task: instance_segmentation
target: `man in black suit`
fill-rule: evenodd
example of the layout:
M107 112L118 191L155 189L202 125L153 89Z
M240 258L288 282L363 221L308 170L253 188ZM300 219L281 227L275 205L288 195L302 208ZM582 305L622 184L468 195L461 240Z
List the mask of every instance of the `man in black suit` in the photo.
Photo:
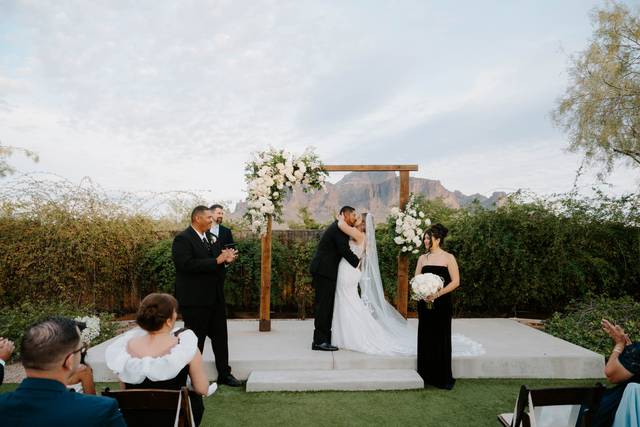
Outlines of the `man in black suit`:
M231 373L231 369L228 363L228 338L226 318L226 307L223 287L225 264L233 262L238 254L236 250L223 248L219 243L209 238L208 233L213 223L213 213L205 206L197 206L192 212L190 226L175 237L172 246L172 255L176 270L175 292L185 326L193 331L198 338L198 347L202 353L207 335L211 340L218 376L218 383L233 386L242 385Z
M314 326L315 326L312 349L326 351L337 351L337 347L331 345L331 328L339 262L343 257L356 268L359 263L359 258L349 249L349 237L338 228L337 220L326 229L321 238L311 263L312 285L315 289L315 313ZM352 226L356 223L356 214L355 209L349 206L344 206L340 211L347 223Z
M5 364L10 358L13 352L15 347L13 341L0 336L0 386L3 382L4 374L4 368Z

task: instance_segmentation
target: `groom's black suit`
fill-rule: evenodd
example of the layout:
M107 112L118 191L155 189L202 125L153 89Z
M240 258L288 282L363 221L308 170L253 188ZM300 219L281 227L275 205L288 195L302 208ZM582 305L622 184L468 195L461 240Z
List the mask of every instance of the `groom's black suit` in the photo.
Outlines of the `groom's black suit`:
M337 220L326 229L321 238L311 264L310 269L312 276L312 284L315 289L315 308L314 333L313 344L331 343L331 327L339 262L343 257L354 267L358 267L359 259L349 248L349 237L338 228Z
M185 325L195 333L198 339L198 348L203 352L206 336L210 337L219 379L230 375L231 369L228 364L228 338L226 318L226 307L223 289L225 269L224 264L217 264L216 259L220 254L222 249L218 241L207 246L200 238L194 229L190 226L174 238L172 249L172 255L176 270L175 293Z

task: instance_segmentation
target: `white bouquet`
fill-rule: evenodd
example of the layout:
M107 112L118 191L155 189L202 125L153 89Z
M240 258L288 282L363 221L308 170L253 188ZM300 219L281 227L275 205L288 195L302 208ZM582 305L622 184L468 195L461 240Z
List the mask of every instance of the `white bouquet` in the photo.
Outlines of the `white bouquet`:
M444 285L444 280L440 276L430 273L426 273L415 276L411 281L412 299L418 301L425 300L430 296L442 289ZM427 302L428 307L431 308L431 303Z
M76 317L74 320L78 322L82 322L86 324L86 328L81 332L81 341L88 344L94 339L100 335L100 319L95 316L87 316L83 317Z
M415 197L412 193L403 211L396 207L392 208L391 215L395 220L395 235L394 242L401 247L401 252L405 253L408 252L415 254L419 253L419 248L422 244L422 237L426 227L430 225L432 221L425 217L424 212L418 210L418 206L415 200Z

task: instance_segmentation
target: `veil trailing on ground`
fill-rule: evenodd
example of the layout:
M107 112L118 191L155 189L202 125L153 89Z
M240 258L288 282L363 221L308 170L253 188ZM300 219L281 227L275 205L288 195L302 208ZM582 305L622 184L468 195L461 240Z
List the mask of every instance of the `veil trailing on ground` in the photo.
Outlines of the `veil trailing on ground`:
M366 238L365 253L363 267L363 272L360 281L361 298L373 316L382 327L407 344L415 346L416 338L416 332L414 328L409 325L406 319L390 304L385 299L379 264L375 234L375 227L372 214L368 213L366 217Z

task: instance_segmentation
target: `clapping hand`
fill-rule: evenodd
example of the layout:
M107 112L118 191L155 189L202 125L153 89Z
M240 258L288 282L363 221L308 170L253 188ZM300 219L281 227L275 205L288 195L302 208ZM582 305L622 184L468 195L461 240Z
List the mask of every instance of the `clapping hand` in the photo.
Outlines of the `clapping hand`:
M8 361L12 354L15 348L14 342L10 340L3 337L0 337L0 359L4 360L5 362Z
M631 340L630 339L622 327L613 324L606 319L602 319L602 330L606 333L614 340L615 344L620 344L624 346L631 344Z

